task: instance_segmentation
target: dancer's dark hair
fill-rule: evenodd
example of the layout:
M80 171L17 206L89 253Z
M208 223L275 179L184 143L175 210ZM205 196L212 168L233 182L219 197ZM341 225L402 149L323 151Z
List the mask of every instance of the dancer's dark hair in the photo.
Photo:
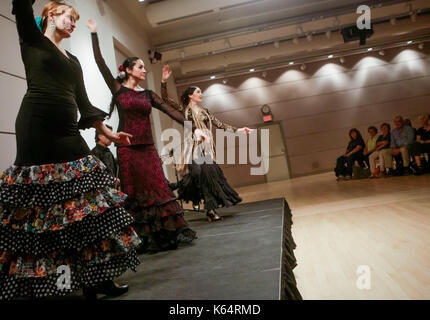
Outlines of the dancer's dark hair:
M120 75L115 79L121 84L127 80L129 76L128 75L126 71L127 67L129 70L133 69L136 64L137 60L141 59L137 57L128 57L123 63L118 69L119 69ZM109 110L109 113L108 118L110 118L111 117L116 105L115 99L115 95L113 95L112 98Z
M190 101L189 95L193 95L194 91L199 87L194 86L190 86L184 91L181 97L181 100L183 107L187 107Z

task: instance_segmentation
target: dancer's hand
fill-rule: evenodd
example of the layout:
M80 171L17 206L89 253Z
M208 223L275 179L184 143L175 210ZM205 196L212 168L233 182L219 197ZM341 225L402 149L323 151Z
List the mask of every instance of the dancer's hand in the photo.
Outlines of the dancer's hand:
M129 139L133 137L132 135L124 132L119 132L115 134L114 134L112 138L110 138L110 140L118 144L126 146L131 145L131 143Z
M163 67L162 74L162 81L163 83L167 82L167 81L170 77L172 73L172 71L170 71L169 66L170 65L166 65Z
M86 24L88 28L91 32L92 33L96 33L97 31L97 24L95 20L89 19L88 20Z
M237 130L239 133L243 133L248 134L254 131L254 129L251 129L247 127L242 127L244 128L241 128Z

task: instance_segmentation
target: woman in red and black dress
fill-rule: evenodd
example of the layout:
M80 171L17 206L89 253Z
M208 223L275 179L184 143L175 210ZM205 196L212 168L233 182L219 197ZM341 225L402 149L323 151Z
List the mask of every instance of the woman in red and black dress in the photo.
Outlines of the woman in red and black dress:
M120 76L115 79L106 64L101 54L97 33L97 23L91 19L86 23L91 32L95 60L104 79L113 95L110 112L111 115L116 105L119 116L119 130L123 130L133 135L130 146L120 146L117 151L122 189L128 196L126 203L126 207L133 215L135 219L135 229L144 242L139 252L150 251L156 251L176 248L179 242L192 242L196 237L196 233L189 228L183 216L183 211L169 187L163 172L160 158L155 148L149 116L153 107L165 113L178 122L182 124L184 120L182 113L168 105L157 95L152 91L141 88L138 83L144 80L146 74L144 62L136 57L127 58L120 67Z

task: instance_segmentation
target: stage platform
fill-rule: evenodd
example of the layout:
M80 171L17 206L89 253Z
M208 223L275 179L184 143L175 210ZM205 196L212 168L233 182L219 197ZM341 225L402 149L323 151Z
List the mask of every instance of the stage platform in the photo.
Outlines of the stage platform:
M190 225L198 234L198 239L192 244L182 246L178 249L149 255L141 255L141 263L137 273L127 271L117 282L129 283L130 289L128 293L115 299L122 300L180 299L227 300L245 299L250 300L261 299L268 300L301 299L292 270L296 264L293 252L295 245L291 235L291 212L285 199L281 198L243 204L229 208L219 210L219 215L224 217L224 221L208 223L203 213L191 212L186 214L186 218Z

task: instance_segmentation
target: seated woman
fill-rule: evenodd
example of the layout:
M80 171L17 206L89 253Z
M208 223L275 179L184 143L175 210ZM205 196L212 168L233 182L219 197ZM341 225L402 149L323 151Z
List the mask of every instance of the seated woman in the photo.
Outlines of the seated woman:
M355 161L362 162L363 160L363 151L365 144L360 133L358 129L352 128L349 132L350 141L348 145L345 153L337 159L337 165L336 163L335 173L338 181L344 179L348 180L351 179L353 167Z
M375 150L376 148L376 142L378 138L377 133L378 131L376 127L372 126L371 125L368 129L368 132L370 136L367 142L363 152L364 160L370 168L369 157Z
M382 135L378 136L376 143L376 147L374 151L369 158L371 174L370 178L378 178L384 176L386 169L392 170L393 162L392 156L390 148L391 138L391 126L387 123L383 123L381 126ZM377 163L379 163L379 168L377 168Z
M423 171L421 158L421 154L426 153L430 154L430 128L429 119L428 115L420 115L418 118L422 126L417 131L416 141L414 143L411 148L411 154L415 159L417 165L417 169L415 173L416 175L420 175L424 173Z

